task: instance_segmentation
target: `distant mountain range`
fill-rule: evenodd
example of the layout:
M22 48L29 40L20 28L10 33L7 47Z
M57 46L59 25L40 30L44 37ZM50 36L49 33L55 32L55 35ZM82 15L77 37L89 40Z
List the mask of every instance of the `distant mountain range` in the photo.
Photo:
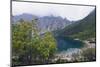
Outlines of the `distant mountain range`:
M46 16L40 17L30 14L24 13L24 14L13 16L12 15L13 19L13 23L17 23L20 19L22 19L26 21L32 21L33 18L37 18L37 23L38 27L41 31L41 33L43 33L47 31L52 31L60 29L62 29L67 26L71 24L72 23L74 22L67 20L69 19L63 18L59 16L56 17L51 15L52 16Z
M33 15L25 13L22 13L24 14L12 16L13 23L17 23L20 19L22 19L26 21L31 21L33 19Z
M96 13L95 15L96 11L95 9L94 11L93 11L86 17L81 20L75 21L71 21L67 20L69 19L63 18L59 16L56 17L52 15L50 16L46 16L40 17L30 14L25 13L20 15L12 16L13 18L13 23L17 23L20 19L22 19L26 21L32 21L33 18L37 18L37 23L38 27L40 30L40 32L41 34L46 32L49 31L53 31L55 35L57 35L67 37L72 37L76 38L85 39L93 37L95 37L96 31Z

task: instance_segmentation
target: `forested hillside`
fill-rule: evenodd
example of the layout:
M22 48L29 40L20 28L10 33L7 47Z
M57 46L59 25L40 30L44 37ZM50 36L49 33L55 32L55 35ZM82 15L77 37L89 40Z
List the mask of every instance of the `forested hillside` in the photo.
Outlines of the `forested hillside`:
M96 11L97 10L95 10L91 12L88 16L81 20L77 21L74 23L70 25L63 29L64 30L59 31L61 36L62 35L63 35L67 37L70 37L83 39L94 38L96 34L96 13L95 15Z

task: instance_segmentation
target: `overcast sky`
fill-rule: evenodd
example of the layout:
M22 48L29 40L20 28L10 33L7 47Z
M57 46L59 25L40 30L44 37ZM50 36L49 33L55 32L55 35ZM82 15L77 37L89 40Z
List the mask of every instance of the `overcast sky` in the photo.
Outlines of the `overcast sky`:
M90 12L94 10L95 7L89 6L81 6L67 5L52 4L37 3L22 2L12 2L12 13L15 17L15 15L19 15L25 13L34 14L32 15L41 16L39 17L43 16L47 16L51 15L56 16L60 16L64 18L66 18L70 20L79 20L87 16Z

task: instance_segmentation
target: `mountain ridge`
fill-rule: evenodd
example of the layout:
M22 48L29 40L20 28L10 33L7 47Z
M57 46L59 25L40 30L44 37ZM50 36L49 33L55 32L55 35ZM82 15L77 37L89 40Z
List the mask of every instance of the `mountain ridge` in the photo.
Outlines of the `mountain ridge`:
M95 37L96 35L96 9L93 9L95 10L91 12L88 16L81 20L77 21L74 23L68 26L61 31L60 30L61 34L59 35L69 36L74 38L87 39L91 37Z
M36 19L38 27L41 31L43 33L47 31L52 31L60 29L62 29L72 23L73 22L68 20L68 19L60 17L61 16L52 16L54 15L40 17L30 14L27 14L25 13L20 15L14 16L13 15L13 20L14 22L12 23L17 23L17 22L21 20L19 19L23 19L23 20L31 22L35 17L37 20Z

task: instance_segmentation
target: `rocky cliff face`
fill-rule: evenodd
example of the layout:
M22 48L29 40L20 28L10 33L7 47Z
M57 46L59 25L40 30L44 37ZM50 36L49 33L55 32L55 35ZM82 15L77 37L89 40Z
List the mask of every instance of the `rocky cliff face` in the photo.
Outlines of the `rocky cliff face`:
M60 29L62 29L68 25L72 23L71 22L65 18L64 19L60 17L48 16L44 16L46 17L40 17L38 20L38 26L41 30L43 32L48 31L52 31Z

